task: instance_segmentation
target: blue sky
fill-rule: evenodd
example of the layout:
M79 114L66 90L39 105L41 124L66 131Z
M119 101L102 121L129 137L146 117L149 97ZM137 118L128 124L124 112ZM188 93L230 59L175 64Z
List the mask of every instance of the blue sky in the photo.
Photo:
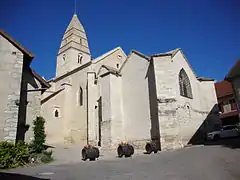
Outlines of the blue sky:
M98 56L118 46L122 47L126 54L135 49L147 55L164 52L180 47L190 62L198 76L210 77L219 80L223 79L226 74L240 56L240 0L204 0L200 1L180 0L147 0L143 1L131 0L123 0L119 1L113 0L77 0L77 14L87 33L90 48L93 58ZM32 66L35 70L43 76L48 79L55 76L56 56L64 32L74 13L74 0L1 0L0 13L0 28L4 30L37 56L33 61Z

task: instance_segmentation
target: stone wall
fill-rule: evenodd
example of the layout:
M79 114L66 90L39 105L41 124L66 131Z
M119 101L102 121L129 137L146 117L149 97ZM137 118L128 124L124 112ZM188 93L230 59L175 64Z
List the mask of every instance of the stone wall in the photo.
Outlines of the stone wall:
M28 91L27 95L26 120L26 124L30 125L28 131L26 131L25 136L25 141L28 142L32 141L34 137L33 128L33 122L39 115L40 117L41 105L41 91ZM30 71L26 71L23 75L24 76L24 80L27 84L27 90L33 90L41 88L41 84L40 83L33 75Z
M23 59L24 57L22 53L14 46L4 38L0 35L0 55L1 59L0 64L0 74L1 78L0 89L1 102L0 109L0 114L1 118L0 123L0 140L15 141L16 139L18 116L20 97L20 91L22 75Z
M196 76L181 51L177 51L179 52L173 57L167 56L154 57L153 61L155 72L157 94L158 104L158 112L160 131L160 135L161 149L164 150L171 149L175 149L183 147L189 143L193 138L202 126L206 119L214 119L214 117L211 113L212 108L214 107L217 102L214 86L214 82L205 82L202 84L197 80ZM184 97L180 95L179 84L179 73L182 68L184 69L190 81L193 97L194 98L190 98ZM203 137L203 134L200 135Z

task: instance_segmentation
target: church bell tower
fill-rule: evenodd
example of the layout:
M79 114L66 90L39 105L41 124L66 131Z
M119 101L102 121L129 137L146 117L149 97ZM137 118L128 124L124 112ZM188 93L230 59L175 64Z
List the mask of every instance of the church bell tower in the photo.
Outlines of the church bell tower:
M58 52L57 58L56 73L56 77L60 76L74 69L87 63L91 60L91 56L90 51L88 46L88 42L87 38L86 33L76 14L74 14L65 32L61 42L61 45Z

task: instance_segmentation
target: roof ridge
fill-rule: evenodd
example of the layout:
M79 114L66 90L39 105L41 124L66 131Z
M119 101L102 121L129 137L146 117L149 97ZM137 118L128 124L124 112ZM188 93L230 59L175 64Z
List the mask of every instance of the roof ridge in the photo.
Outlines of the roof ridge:
M181 50L181 48L177 48L175 49L174 49L164 53L159 53L151 55L151 57L165 56L169 56L174 57L175 56L177 52Z
M118 50L121 50L124 54L126 56L125 52L123 50L120 46L118 46L112 49L113 50L108 51L105 53L101 55L94 59L93 60L93 64L96 64L97 63L106 57L110 55Z

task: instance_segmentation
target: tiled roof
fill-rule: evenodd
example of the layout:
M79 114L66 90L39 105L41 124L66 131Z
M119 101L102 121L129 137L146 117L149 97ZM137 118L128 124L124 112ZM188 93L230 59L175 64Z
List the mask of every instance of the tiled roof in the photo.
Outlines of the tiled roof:
M235 64L230 70L228 74L226 75L225 79L227 80L240 75L240 60L238 60Z
M221 81L216 83L215 82L215 87L217 98L223 97L225 96L232 95L233 93L233 91L231 83L227 81Z

